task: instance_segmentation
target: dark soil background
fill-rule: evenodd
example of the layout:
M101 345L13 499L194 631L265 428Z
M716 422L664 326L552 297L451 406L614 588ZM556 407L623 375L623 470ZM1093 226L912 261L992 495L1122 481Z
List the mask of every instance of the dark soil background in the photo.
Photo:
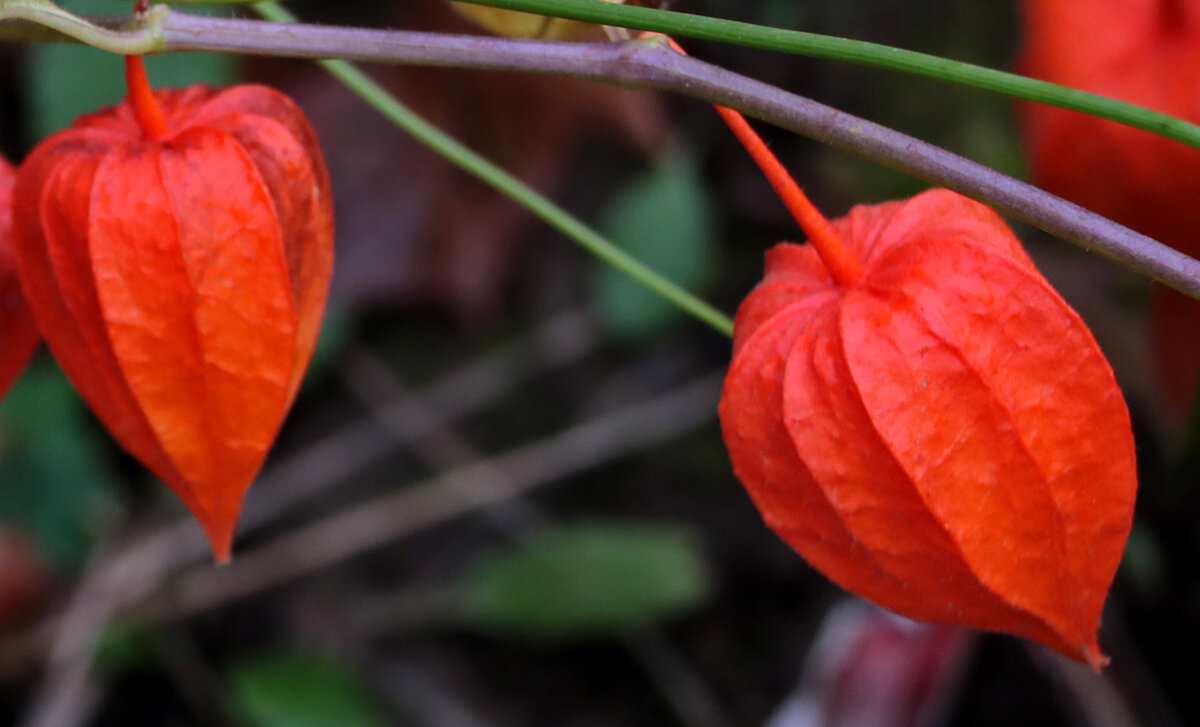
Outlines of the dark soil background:
M913 624L875 610L834 588L770 533L731 472L714 415L730 341L699 323L640 302L571 242L408 139L308 62L188 56L173 70L151 63L158 84L200 78L270 82L297 98L319 130L331 168L338 215L338 263L330 314L318 358L260 481L250 492L232 566L214 569L181 505L109 442L43 353L0 411L0 624L0 725L421 725L519 727L904 725L1145 726L1200 724L1191 656L1200 644L1196 456L1185 427L1161 415L1148 369L1143 319L1147 284L1129 273L1030 229L1017 227L1045 274L1088 321L1115 368L1134 416L1142 472L1136 528L1105 615L1100 641L1114 662L1100 675L1010 637ZM706 228L664 252L645 241L631 248L729 314L758 280L764 249L798 234L770 189L710 108L689 99L648 96L570 81L467 71L374 67L371 72L417 110L593 225L608 228L623 195L673 158L702 195L659 222L663 231L703 214ZM884 71L690 41L691 54L901 130L1020 177L1024 168L1010 101L993 95ZM601 613L599 626L554 623L553 585L536 579L505 619L466 614L460 591L487 557L582 524L600 527L607 546L636 541L636 532L683 535L685 566L703 574L662 608L636 605L681 572L666 566L635 588L614 575L582 609ZM674 9L880 42L998 68L1009 68L1021 38L1014 4L976 0L799 3L794 0L677 0ZM121 90L118 67L49 49L0 44L0 150L16 162L68 112L52 100L78 101L99 86ZM762 128L773 149L826 214L919 192L923 183L790 134ZM287 5L306 20L365 26L476 32L436 0L296 0ZM78 12L120 14L122 2L64 2ZM590 577L566 565L560 586Z

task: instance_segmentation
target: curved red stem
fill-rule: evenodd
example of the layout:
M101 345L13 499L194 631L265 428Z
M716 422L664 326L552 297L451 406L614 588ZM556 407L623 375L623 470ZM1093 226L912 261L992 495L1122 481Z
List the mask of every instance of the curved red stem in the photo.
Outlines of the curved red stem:
M750 155L758 165L774 189L818 253L828 272L839 285L848 286L857 283L864 275L863 264L856 254L848 248L830 223L812 203L779 161L749 124L740 112L714 104L715 110L719 113Z
M125 56L125 70L128 100L137 121L145 136L152 140L160 139L167 134L168 126L162 109L155 98L147 77L142 56Z
M839 285L848 286L857 283L864 275L863 264L856 254L848 248L829 222L811 202L777 158L740 112L720 105L713 106L756 163L817 252L830 275ZM660 34L644 33L642 37L654 35L665 38L672 49L686 56L686 53L674 39Z

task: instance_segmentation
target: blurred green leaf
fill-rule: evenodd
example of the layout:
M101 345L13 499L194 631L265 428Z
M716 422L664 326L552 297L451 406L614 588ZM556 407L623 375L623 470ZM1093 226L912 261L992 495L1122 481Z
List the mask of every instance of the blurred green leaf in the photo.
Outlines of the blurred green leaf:
M341 358L346 349L357 335L357 321L347 309L329 305L326 310L321 325L318 341L302 385L306 388L317 384Z
M1129 579L1144 597L1157 597L1164 593L1169 581L1167 557L1162 544L1154 530L1140 520L1135 520L1125 550L1121 564L1121 572L1125 578Z
M114 505L116 485L93 429L87 426L84 405L60 371L48 362L38 361L28 369L0 405L0 520L14 523L37 538L44 553L57 567L72 567L79 564L88 551L103 517Z
M249 727L378 727L388 724L383 710L365 686L343 665L317 654L300 652L282 652L241 660L230 667L225 678L227 700L231 711Z
M122 57L86 46L70 44L40 44L30 49L29 60L24 66L24 82L30 105L28 133L35 139L41 139L68 126L77 116L114 105L124 97L125 89ZM190 53L150 57L145 60L152 85L175 87L199 83L226 85L237 81L237 59L230 55ZM129 12L132 2L115 3L111 0L60 0L59 5L73 13L104 15ZM219 8L196 8L188 11L200 14L217 14L225 11Z
M665 156L655 169L634 179L614 197L602 219L601 230L612 241L641 262L691 292L701 292L716 268L717 244L713 202L706 193L695 156L681 149ZM683 317L677 308L624 274L608 266L597 267L592 301L600 318L613 335L636 342L660 334Z
M811 8L803 3L799 3L794 0L767 0L759 5L755 21L760 24L778 28L805 29L809 24L808 16L811 15Z
M145 666L155 659L154 633L146 626L131 624L113 624L106 628L97 646L94 662L95 668L99 673L111 675Z
M643 628L675 615L701 602L707 594L706 569L691 532L679 526L589 523L548 528L519 545L485 555L468 572L460 586L458 597L461 612L469 622L484 628L537 639L568 639L615 635Z
M1158 507L1171 509L1180 507L1193 492L1200 479L1200 386L1197 386L1191 405L1191 411L1184 433L1176 444L1176 450L1170 458L1167 476L1153 488L1147 489L1146 494L1154 499Z
M973 105L970 113L959 114L955 119L958 125L957 134L961 141L956 147L966 157L988 166L1002 173L1019 178L1028 178L1028 173L1020 139L1011 116L1011 106L998 99L986 99Z

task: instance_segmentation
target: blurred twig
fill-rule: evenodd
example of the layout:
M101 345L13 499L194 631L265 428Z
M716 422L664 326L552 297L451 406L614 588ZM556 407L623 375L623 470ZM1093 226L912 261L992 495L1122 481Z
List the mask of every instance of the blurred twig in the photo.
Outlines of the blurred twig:
M1104 611L1102 636L1113 658L1112 663L1103 675L1110 688L1115 691L1124 711L1133 713L1139 717L1139 724L1157 727L1184 727L1187 723L1178 710L1179 706L1173 700L1143 650L1143 646L1130 631L1130 624L1118 598L1110 597Z
M151 552L145 542L168 543L177 530L160 532L107 562L99 574L106 584L124 583L117 602L136 620L146 623L183 618L277 586L355 556L422 529L506 499L628 453L654 446L712 419L722 374L718 371L667 393L579 425L498 456L468 464L425 482L406 487L376 499L347 508L317 522L298 529L236 559L230 566L218 569L206 567L189 572L173 583L164 583L166 574L180 563L191 560L192 549ZM0 663L12 668L39 656L61 623L53 618L0 647ZM134 564L144 564L151 572L130 573ZM497 488L496 471L509 486Z
M446 416L460 417L490 402L533 374L574 361L594 349L596 339L585 314L577 309L561 313L536 328L529 337L455 369L420 392L423 400L436 405ZM378 423L361 419L332 433L271 468L251 491L241 523L242 533L265 526L380 457L396 449L394 436L381 436ZM129 546L96 559L86 579L76 590L76 603L89 603L94 594L83 591L93 579L116 609L142 600L162 585L169 572L190 563L203 561L208 551L202 533L189 516L153 532L135 538ZM0 641L0 678L12 677L49 656L47 650L65 625L64 614L47 619ZM376 414L387 421L389 427L412 436L421 436L423 425L404 400L381 402Z
M432 471L440 473L483 458L466 440L451 429L449 416L425 401L394 374L384 359L365 346L361 346L351 353L339 371L342 383L359 402L367 408L373 420L393 437L396 444L405 448ZM511 497L481 511L491 525L508 538L517 539L532 528L544 525L544 516L522 497ZM375 402L401 399L406 402L406 408L421 425L419 429L398 427ZM504 472L494 471L489 474L489 481L503 490L512 490L518 484L509 481ZM461 487L463 482L451 479L448 484ZM464 491L459 494L469 498L472 493Z
M390 660L384 663L374 665L370 671L373 681L396 706L411 714L414 721L421 725L465 727L492 727L493 723L482 718L425 668Z
M691 727L724 727L730 723L714 696L691 664L687 662L660 630L650 630L644 633L622 637L622 644L653 682L668 704L684 725Z
M158 661L178 692L191 709L197 723L210 727L240 727L227 711L221 682L212 665L198 646L192 634L180 628L166 628L156 631L153 640L154 650Z
M161 588L132 609L135 621L154 622L184 618L272 588L474 510L484 508L617 457L659 444L712 419L723 372L715 372L646 402L640 402L498 456L461 466L434 478L345 509L308 526L302 527L242 556L226 567L191 570L173 584L151 581ZM87 682L73 677L78 668L86 676L99 634L117 607L133 601L114 597L101 608L88 610L86 641L71 639L72 679L54 692L56 701L77 710L78 699L67 688ZM30 727L62 727L71 721L46 721L62 712L37 709ZM72 622L43 624L37 633L44 638L63 626L72 627ZM113 593L111 580L100 581L105 593ZM111 577L112 570L101 570L98 578Z
M105 577L104 565L109 551L109 538L104 536L92 551L81 580L59 622L50 644L45 674L30 700L20 723L21 727L74 727L85 723L98 697L92 678L93 655L105 627L120 603L120 583Z
M404 444L436 471L446 470L480 457L473 447L451 427L450 420L434 407L423 405L381 358L363 347L349 358L341 373L344 382L363 404L404 396L414 410L421 412L429 426L429 434L418 439L408 439ZM651 680L682 723L690 727L723 727L728 724L716 700L707 689L701 679L667 639L655 628L623 637L620 643ZM545 526L547 519L538 507L519 495L482 510L490 523L509 539L519 538L531 528ZM519 488L519 483L511 481L504 470L488 472L487 479L504 490ZM397 437L405 437L404 432L397 432Z
M1093 727L1141 727L1142 722L1138 720L1108 674L1096 672L1077 662L1069 660L1039 645L1027 644L1026 650L1034 664L1058 687L1054 693L1066 702L1063 706L1081 717L1081 723Z
M586 314L578 308L560 313L542 324L527 338L453 370L411 398L399 392L394 396L374 399L370 418L358 421L308 447L271 469L252 491L240 524L244 533L276 520L281 514L396 449L397 441L425 436L437 426L423 407L433 406L446 417L456 419L478 409L506 393L532 375L573 362L593 351L598 339Z
M189 616L275 587L480 508L487 507L607 461L664 442L712 419L723 373L716 372L652 399L574 426L556 434L505 453L458 467L420 483L406 486L382 496L345 509L241 555L225 568L190 571L139 610L141 616L153 619L171 619Z

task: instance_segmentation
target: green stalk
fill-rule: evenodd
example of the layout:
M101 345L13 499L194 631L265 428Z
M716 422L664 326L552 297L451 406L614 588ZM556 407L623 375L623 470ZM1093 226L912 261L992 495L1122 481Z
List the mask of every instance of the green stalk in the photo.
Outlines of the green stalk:
M64 10L49 0L0 0L0 21L25 21L61 34L76 41L124 55L143 55L157 51L162 40L140 26L151 26L161 20L166 8L156 8L146 13L141 23L130 23L130 29L125 31L99 27L78 16Z
M955 83L1082 112L1152 132L1200 149L1200 126L1135 105L998 70L877 44L696 15L589 0L464 0L473 4L530 12L605 25L659 32L675 36L714 41L760 49L841 61L888 69Z
M408 108L351 63L341 60L318 61L327 71L400 128L451 162L509 197L596 256L660 295L687 313L727 336L732 336L733 321L716 309L644 265L548 199L505 171L452 138ZM295 16L275 2L259 2L252 7L263 18L277 22L297 22Z

